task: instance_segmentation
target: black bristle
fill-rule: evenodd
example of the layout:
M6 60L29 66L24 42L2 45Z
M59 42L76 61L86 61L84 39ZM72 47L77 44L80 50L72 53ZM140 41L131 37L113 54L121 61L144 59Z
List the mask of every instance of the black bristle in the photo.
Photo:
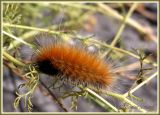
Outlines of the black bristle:
M59 71L57 68L53 66L51 62L48 60L45 60L37 62L38 70L43 73L51 75L58 75Z

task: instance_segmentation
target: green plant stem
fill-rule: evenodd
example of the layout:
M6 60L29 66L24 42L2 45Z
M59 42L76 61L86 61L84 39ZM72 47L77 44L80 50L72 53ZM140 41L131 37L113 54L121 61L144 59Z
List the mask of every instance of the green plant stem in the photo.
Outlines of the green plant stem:
M21 39L25 41L26 40L37 34L37 31L32 31L34 30L27 32L21 36L20 37ZM19 46L21 43L22 42L18 42L16 39L15 41L11 42L7 50L9 51L10 50L14 48L15 47Z
M98 44L107 48L111 48L113 50L119 51L119 52L127 54L136 58L139 59L139 56L126 50L121 49L116 47L114 47L105 43L103 43L97 40L93 39L88 39L88 41L94 43ZM145 59L144 62L150 64L151 64L156 67L157 67L157 64L155 62L151 62L150 60Z
M34 27L26 26L13 24L5 23L3 23L3 26L9 27L20 28L26 29L39 31L44 32L52 33L53 34L59 35L62 33L60 32L47 29L45 29Z
M132 89L128 92L123 95L125 97L129 96L129 92L131 95L133 93L138 89L147 83L152 79L157 76L158 73L156 71L154 74L145 80L134 88Z
M122 101L124 101L130 105L136 108L140 111L143 112L148 112L146 110L140 107L125 97L123 95L111 92L107 92L107 95L110 96L111 96L118 99ZM100 96L96 93L88 88L85 88L86 91L90 94L95 96L96 98L94 99L98 99L97 98L104 103L110 107L115 111L117 111L119 110L105 100Z
M96 93L90 89L89 88L85 88L86 91L92 96L93 96L93 100L96 101L97 99L101 102L102 102L106 105L107 105L111 108L113 109L111 110L115 110L113 111L118 112L118 109L111 104L103 98ZM95 99L95 97L96 97L96 98Z
M4 57L11 61L15 64L19 66L25 66L25 64L19 61L13 57L3 50L3 53L2 53Z
M144 112L148 112L146 110L140 107L125 97L121 94L119 94L111 92L107 92L107 95L111 96L118 99L122 101L124 101L133 107L137 108L139 111Z
M55 95L54 93L53 95L53 93L46 85L41 79L40 82L47 90L50 94L51 96L52 94L52 98L57 102L55 103L58 103L62 109L66 112L68 112L68 111L60 101Z
M22 43L32 48L33 48L33 45L30 44L24 41L24 40L13 35L4 31L2 31L2 33L16 40L17 41Z
M126 23L128 19L132 14L135 9L137 8L138 4L137 3L133 3L133 4L127 14L124 18L123 22L120 27L118 31L111 44L111 46L115 46L121 35L125 27ZM102 58L103 58L108 55L111 51L113 49L110 49L106 51L102 56Z

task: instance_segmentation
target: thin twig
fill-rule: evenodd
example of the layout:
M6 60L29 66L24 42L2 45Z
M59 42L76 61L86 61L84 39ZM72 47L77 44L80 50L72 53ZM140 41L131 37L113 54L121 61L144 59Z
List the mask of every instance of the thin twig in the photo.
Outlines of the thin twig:
M130 89L129 93L128 92L123 95L125 97L127 97L129 94L130 93L131 95L133 93L138 89L147 83L155 77L157 76L157 72L154 73L154 74L147 79L145 80L141 83L131 90Z
M139 56L126 50L124 50L120 48L114 47L105 43L103 43L97 40L93 39L88 39L89 42L98 44L107 48L111 48L112 49L120 52L123 53L127 54L138 59L139 59ZM152 65L157 67L157 64L155 62L151 62L150 60L145 59L144 62L149 64L153 64Z
M118 112L118 109L111 104L103 98L96 93L90 89L89 88L85 88L86 91L91 95L95 97L97 97L95 98L99 100L104 103L106 104L104 105L107 105L111 108L116 112Z
M124 101L133 107L137 108L139 111L143 112L147 112L147 111L134 103L125 97L121 94L119 94L111 92L107 92L107 96L108 95L121 100L122 101Z
M47 29L38 28L29 26L17 25L15 24L3 23L3 26L9 27L20 28L32 30L37 30L38 31L51 33L59 35L60 34L62 33L60 32Z
M20 39L24 41L26 40L37 34L37 31L32 31L34 30L27 32L18 38L22 38ZM10 50L14 48L15 47L19 46L19 45L22 43L17 41L17 40L13 40L15 41L11 42L7 50L9 51Z
M133 4L127 14L124 18L123 22L120 27L118 31L111 44L111 46L115 46L121 35L125 27L126 23L128 19L132 14L135 9L137 8L138 4L137 3L133 3ZM111 49L107 50L104 54L103 52L102 58L103 58L109 54L112 50L113 49Z
M2 31L2 33L16 40L17 41L22 43L32 48L34 46L26 42L20 38L17 37L11 34L6 32L7 31Z
M25 64L19 61L6 52L3 50L3 56L7 58L9 60L10 60L15 64L19 66L25 66Z
M68 112L68 111L60 101L55 95L46 85L42 80L39 80L42 86L47 90L54 100L55 102L56 100L56 102L61 108L62 109L64 110L62 111Z

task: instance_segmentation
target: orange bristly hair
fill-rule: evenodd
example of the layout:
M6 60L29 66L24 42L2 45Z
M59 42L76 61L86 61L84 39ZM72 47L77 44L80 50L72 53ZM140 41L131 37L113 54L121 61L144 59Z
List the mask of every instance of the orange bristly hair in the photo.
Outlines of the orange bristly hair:
M61 42L57 43L53 43L43 47L39 48L39 53L38 51L34 59L39 71L49 75L53 75L54 76L56 75L62 79L68 81L70 81L75 84L81 84L84 86L91 86L97 88L105 88L109 86L113 81L113 77L110 73L109 70L109 66L103 61L105 60L100 59L95 55L88 52L83 48L72 46L66 43L62 43Z

